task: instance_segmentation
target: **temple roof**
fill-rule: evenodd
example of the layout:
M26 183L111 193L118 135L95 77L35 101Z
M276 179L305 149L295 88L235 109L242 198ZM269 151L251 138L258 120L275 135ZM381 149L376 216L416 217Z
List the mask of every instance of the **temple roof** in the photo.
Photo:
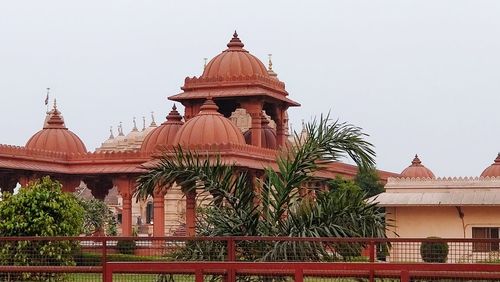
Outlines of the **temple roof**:
M55 100L53 108L49 113L45 123L43 129L34 134L27 142L25 146L30 149L34 149L54 151L69 153L85 153L87 150L82 140L75 134L66 127L60 112L57 108Z
M418 157L418 155L415 155L414 159L412 161L411 165L405 169L401 172L401 177L410 178L435 178L435 176L431 170L427 168L423 165Z
M198 99L229 97L265 97L283 102L289 106L299 106L300 104L286 97L288 93L285 89L285 84L270 74L263 63L256 57L243 48L244 45L239 38L237 33L235 32L226 49L212 59L206 66L202 75L199 77L186 78L184 85L181 89L185 92L169 97L170 100L179 101Z
M244 138L238 127L228 119L217 112L218 108L216 104L209 97L205 102L200 109L201 110L198 115L189 120L179 129L175 139L174 144L178 144L183 146L187 146L209 144L223 144L227 143L238 144L245 144Z
M494 163L487 167L481 174L482 177L496 177L500 176L500 154L499 152L495 160L494 159Z

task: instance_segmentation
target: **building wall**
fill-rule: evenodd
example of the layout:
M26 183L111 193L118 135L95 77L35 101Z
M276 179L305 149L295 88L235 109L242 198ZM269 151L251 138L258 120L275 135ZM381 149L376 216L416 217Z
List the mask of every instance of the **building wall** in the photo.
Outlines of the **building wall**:
M391 207L387 208L388 218L392 220L395 227L389 228L388 237L396 237L393 231L402 238L424 238L434 236L445 238L472 238L472 227L500 227L500 207L460 207L461 210L464 215L463 222L456 207Z
M393 227L389 227L388 237L393 238L397 237L406 238L425 238L430 236L445 238L472 238L472 227L500 227L500 207L460 207L463 217L463 222L456 207L390 207L386 209L388 214L387 218L392 221ZM419 254L420 244L416 243L396 243L392 245L390 252L390 260L401 262L411 262L420 261L419 256L414 254ZM449 248L448 262L466 262L473 261L475 257L484 259L484 254L472 252L472 244L468 243L455 244L449 244Z

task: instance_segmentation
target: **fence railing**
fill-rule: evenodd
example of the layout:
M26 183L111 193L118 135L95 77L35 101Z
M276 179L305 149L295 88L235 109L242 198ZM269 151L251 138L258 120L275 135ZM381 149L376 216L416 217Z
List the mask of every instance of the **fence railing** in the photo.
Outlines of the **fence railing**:
M307 281L354 279L353 281L408 281L417 279L454 279L449 281L500 281L500 239L423 239L335 238L257 237L0 237L0 281L50 281L55 280L78 281L103 281L110 276L116 281L193 281L198 278L229 281L242 280L299 280L300 275Z

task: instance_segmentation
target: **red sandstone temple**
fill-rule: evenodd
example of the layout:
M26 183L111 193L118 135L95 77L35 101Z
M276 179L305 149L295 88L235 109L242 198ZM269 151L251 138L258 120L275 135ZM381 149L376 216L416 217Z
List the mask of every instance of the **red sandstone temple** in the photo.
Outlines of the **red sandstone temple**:
M183 195L179 188L174 187L147 200L136 202L133 197L137 176L143 172L141 166L151 161L165 147L176 145L208 154L220 154L224 161L232 163L257 175L266 167L275 166L275 158L278 149L288 141L288 120L287 109L301 105L290 99L284 83L278 79L270 63L268 68L256 57L244 49L244 45L235 32L226 49L209 61L200 77L186 78L181 93L168 97L173 101L181 103L185 109L184 116L180 115L175 106L161 125L157 126L153 119L151 126L139 131L134 121L134 130L125 136L120 126L117 138L113 134L94 152L89 152L81 139L66 127L63 117L56 105L47 114L43 129L36 133L22 146L0 145L0 191L13 191L16 186L25 186L29 181L48 175L61 182L64 191L73 192L79 187L85 186L95 198L108 200L121 218L121 235L132 235L133 227L141 228L141 233L157 236L180 234L194 235L196 194ZM319 180L309 185L321 185L321 179L328 179L339 175L351 177L357 173L357 167L342 163L334 163L318 175ZM381 178L385 180L393 174L381 172Z

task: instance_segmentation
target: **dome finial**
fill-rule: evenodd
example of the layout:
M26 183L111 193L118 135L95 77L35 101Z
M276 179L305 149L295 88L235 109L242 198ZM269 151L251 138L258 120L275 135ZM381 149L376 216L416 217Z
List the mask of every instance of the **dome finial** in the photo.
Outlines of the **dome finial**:
M53 107L53 108L56 112L57 108L57 103L56 98L54 98Z
M167 115L165 124L169 124L173 123L178 124L182 124L182 117L177 110L175 103L174 103L172 107L172 109L168 115Z
M208 58L206 57L202 59L204 59L204 68L202 69L205 69L207 65Z
M151 122L150 127L156 127L157 125L155 121L154 115L154 111L151 111Z
M211 96L209 95L206 99L202 106L200 108L200 112L205 112L203 113L210 112L217 112L219 108L213 100Z
M415 156L413 160L412 161L412 165L420 165L421 163L421 162L417 154L415 154Z
M133 117L133 127L132 131L138 131L137 125L136 122L136 117Z
M277 78L277 74L274 71L272 67L273 66L272 59L272 54L268 54L268 66L267 73L272 77Z
M123 125L121 121L120 120L118 127L118 136L124 136L123 131Z
M244 45L239 38L237 33L236 30L235 31L232 38L228 44L226 45L231 49L241 49L245 46Z
M143 126L142 130L140 131L145 131L146 127L146 120L145 116L142 116Z
M113 128L114 127L110 126L110 134L109 139L114 139Z

